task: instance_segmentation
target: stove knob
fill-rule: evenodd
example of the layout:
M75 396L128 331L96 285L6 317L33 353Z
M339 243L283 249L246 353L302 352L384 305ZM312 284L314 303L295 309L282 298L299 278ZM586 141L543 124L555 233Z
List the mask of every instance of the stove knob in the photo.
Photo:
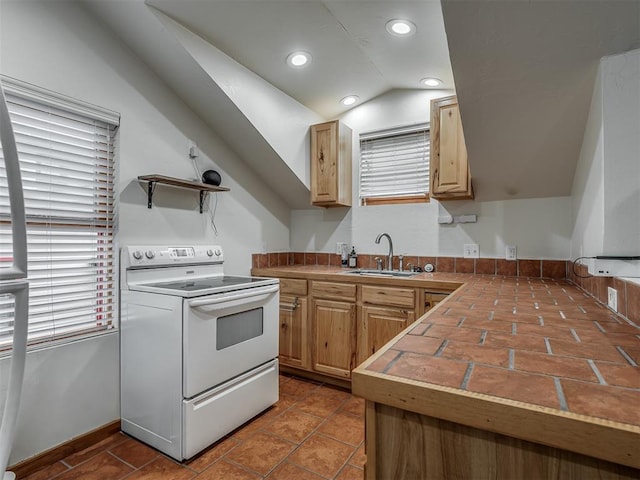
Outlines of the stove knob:
M134 251L132 255L133 255L134 259L139 260L142 258L142 253L139 251Z
M217 257L221 256L222 255L222 251L220 249L216 249L215 252L214 252Z
M153 259L155 257L155 253L151 250L149 250L145 252L145 256L149 259Z
M211 257L211 255L212 257L214 253L213 250L210 249L206 251L207 256Z

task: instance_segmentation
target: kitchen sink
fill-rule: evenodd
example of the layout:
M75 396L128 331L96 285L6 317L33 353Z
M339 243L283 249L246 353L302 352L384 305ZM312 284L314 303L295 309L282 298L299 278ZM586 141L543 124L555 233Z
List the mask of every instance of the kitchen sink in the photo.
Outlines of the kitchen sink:
M358 269L345 272L343 274L352 275L370 276L393 277L411 277L418 274L419 272L402 271L388 270L366 269Z

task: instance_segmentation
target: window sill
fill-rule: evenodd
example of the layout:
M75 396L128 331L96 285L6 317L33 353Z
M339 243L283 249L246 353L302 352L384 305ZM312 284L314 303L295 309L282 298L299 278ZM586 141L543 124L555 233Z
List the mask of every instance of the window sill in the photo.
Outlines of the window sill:
M385 205L400 204L423 203L430 203L430 198L428 194L422 195L408 196L396 197L375 197L361 198L361 205L364 206Z

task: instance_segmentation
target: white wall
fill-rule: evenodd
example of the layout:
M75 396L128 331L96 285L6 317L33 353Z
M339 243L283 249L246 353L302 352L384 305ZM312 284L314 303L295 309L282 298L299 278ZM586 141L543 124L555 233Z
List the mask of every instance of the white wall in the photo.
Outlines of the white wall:
M603 58L600 64L597 81L594 90L588 123L583 141L580 159L574 179L572 192L573 212L573 224L571 248L572 257L600 255L640 255L640 49L627 53Z
M121 245L136 243L220 243L225 250L227 272L247 275L251 266L251 253L267 250L285 250L289 248L289 208L216 135L116 38L93 19L78 3L56 2L2 1L0 5L0 73L120 112L121 122L118 143L118 240ZM9 462L14 463L119 418L118 344L117 334L28 354L27 385L19 419L16 443ZM197 177L187 154L188 138L196 141L202 153L197 160L200 169L214 168L222 173L223 185L231 188L231 192L219 194L215 221L220 235L215 237L207 215L198 214L198 192L161 186L156 189L153 209L147 209L145 189L136 180L137 176L154 173L185 178ZM6 375L1 375L0 388L6 388ZM0 361L0 372L6 369L7 359Z
M378 233L388 232L394 241L394 254L462 256L464 243L479 243L481 257L504 257L506 244L517 245L519 258L565 259L569 257L571 206L571 197L483 202L466 201L436 202L421 204L373 206L359 207L358 202L359 134L363 132L430 121L430 99L453 94L451 91L429 90L396 90L361 105L347 112L341 119L353 129L353 208L329 209L293 210L291 218L291 248L295 251L335 251L337 241L347 242L363 253L386 253L387 245L376 245L374 241ZM442 225L437 223L438 215L478 214L478 223Z

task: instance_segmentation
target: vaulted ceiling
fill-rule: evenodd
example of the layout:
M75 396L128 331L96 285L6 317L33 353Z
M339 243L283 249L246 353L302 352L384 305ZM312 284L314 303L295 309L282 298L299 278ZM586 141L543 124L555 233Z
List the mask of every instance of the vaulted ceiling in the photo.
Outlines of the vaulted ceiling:
M86 0L87 6L235 149L249 163L259 150L265 153L253 166L294 209L307 207L308 178L289 169L268 138L229 100L230 90L219 80L213 83L197 60L185 52L156 20L160 15L203 40L298 103L306 112L300 118L333 119L349 109L338 102L349 93L358 95L362 103L394 89L420 89L419 79L434 76L444 81L442 88L457 89L477 199L488 200L569 195L589 109L599 58L640 47L640 0L526 1L461 0L423 1L316 0L147 0ZM417 25L416 34L406 38L390 36L384 26L392 18L407 18ZM284 63L287 55L297 49L313 54L309 68L293 70Z

